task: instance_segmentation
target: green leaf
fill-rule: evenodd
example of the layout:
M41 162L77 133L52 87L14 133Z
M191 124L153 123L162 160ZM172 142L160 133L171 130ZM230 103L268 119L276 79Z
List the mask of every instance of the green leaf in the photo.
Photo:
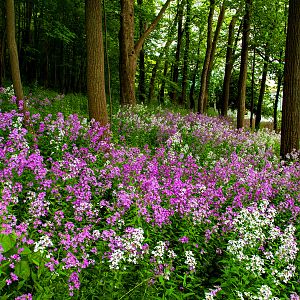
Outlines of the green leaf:
M6 282L3 278L0 282L0 292L5 286L6 288Z
M20 253L23 255L27 255L31 253L32 251L27 247L23 247L24 250Z
M21 280L23 281L19 281L17 288L19 290L23 287L26 282L26 280Z
M21 261L15 265L15 274L21 278L27 280L29 278L30 274L30 269L28 261L25 261L23 260Z
M35 265L40 266L40 265L42 261L42 259L39 253L30 253L28 256L29 261L35 264Z
M16 243L16 236L13 234L5 235L7 234L0 234L0 245L3 247L4 253L8 251L14 247Z
M171 288L166 291L166 296L169 296L173 294L174 290L174 288Z
M194 294L196 293L191 292L183 295L182 296L183 300L184 299L190 296L196 295Z
M159 281L163 286L164 284L164 280L163 276L159 276Z

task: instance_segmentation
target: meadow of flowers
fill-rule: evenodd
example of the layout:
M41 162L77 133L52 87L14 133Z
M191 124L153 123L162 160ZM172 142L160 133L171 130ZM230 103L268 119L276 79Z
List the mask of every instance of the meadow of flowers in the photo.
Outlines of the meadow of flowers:
M124 109L116 115L110 129L76 115L67 116L60 113L53 115L33 114L26 118L15 109L0 110L0 299L218 299L300 299L299 249L300 227L300 168L298 152L290 154L291 160L284 162L278 156L279 135L268 131L254 133L234 130L228 120L195 114L181 114L159 109L153 112L142 106ZM0 97L5 101L7 94L3 88Z

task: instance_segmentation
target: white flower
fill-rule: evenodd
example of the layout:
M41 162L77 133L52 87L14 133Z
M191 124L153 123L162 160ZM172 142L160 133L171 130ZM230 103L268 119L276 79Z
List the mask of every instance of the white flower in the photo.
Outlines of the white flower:
M110 269L119 269L119 263L123 260L125 260L124 253L125 252L119 249L117 249L111 253L111 257L109 259L110 265Z
M35 243L34 252L38 252L39 251L43 253L46 248L48 247L52 247L53 245L52 241L51 240L48 236L45 235L41 237L39 241Z
M191 271L195 271L197 263L193 253L192 251L185 251L185 255L186 259L185 262L188 266Z

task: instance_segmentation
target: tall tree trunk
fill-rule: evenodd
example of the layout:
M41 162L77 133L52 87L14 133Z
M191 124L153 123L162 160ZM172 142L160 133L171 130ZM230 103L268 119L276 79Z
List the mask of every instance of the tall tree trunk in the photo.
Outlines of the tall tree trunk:
M209 63L207 72L205 89L204 94L203 112L206 112L207 110L209 86L210 84L210 79L213 66L216 49L217 43L219 36L222 24L224 19L226 6L225 7L225 2L224 0L221 6L219 15L217 23L212 44L211 51L209 59Z
M86 24L86 32L87 54L87 90L88 96L89 116L104 125L108 124L108 116L106 102L105 86L104 67L104 53L102 29L102 3L98 0L85 0Z
M251 95L250 112L250 126L251 130L253 128L253 124L254 108L254 104L255 80L255 74L256 56L256 47L254 47L253 52L252 69L251 87Z
M162 105L164 102L165 88L166 78L168 70L168 61L166 58L164 66L163 77L159 93L159 101Z
M22 40L22 46L20 50L20 61L21 69L25 71L27 81L30 82L32 79L32 75L33 69L31 65L26 58L27 55L26 50L30 45L31 47L31 24L33 8L33 0L28 0L27 2L26 0L25 12L25 16L24 21L25 25L23 29Z
M281 69L279 69L277 73L277 86L275 99L274 106L273 123L273 127L274 131L277 131L278 129L277 114L278 110L278 106L280 94L283 77L283 73ZM282 62L282 57L283 51L280 51L280 56L279 63L281 66Z
M229 27L228 34L227 50L226 55L225 71L223 85L222 99L221 114L223 116L227 116L228 112L229 99L230 91L230 85L231 75L233 67L233 63L234 61L233 56L234 34L234 30L237 18L237 14L232 17Z
M244 126L245 105L246 99L246 93L247 75L248 53L249 40L250 28L251 16L252 4L252 0L245 0L245 14L243 20L243 35L242 42L241 59L240 72L238 84L238 99L237 124L237 128L243 128Z
M6 34L5 19L5 14L4 3L3 3L1 4L0 5L0 87L4 86L3 85L4 74L5 68L5 62L4 55L6 46L5 43Z
M259 97L257 107L257 109L255 121L255 129L259 131L261 118L262 112L262 108L263 100L265 92L267 75L269 62L269 58L270 56L268 46L269 48L268 43L265 47L265 54L263 68L261 83Z
M3 85L3 81L4 65L4 43L3 45L2 33L0 36L0 87L4 86Z
M286 42L285 67L284 72L283 104L282 113L281 138L281 143L280 154L282 158L286 158L286 154L290 153L294 149L299 150L300 134L300 24L299 20L300 12L300 0L289 0L289 9L288 24Z
M192 82L189 94L189 98L190 104L189 106L191 110L195 111L195 90L197 74L199 67L199 58L196 63L196 65L195 69L193 73Z
M200 91L198 99L198 109L197 109L199 113L203 113L204 111L204 107L205 97L207 78L209 67L209 61L211 53L212 47L212 36L213 22L213 18L215 6L215 0L210 0L210 7L207 26L207 44L205 57L201 75Z
M15 36L15 18L14 1L12 0L6 0L6 10L7 32L7 39L10 58L10 61L12 77L13 85L18 105L19 107L19 101L24 99L20 73L18 55L17 46ZM25 112L26 108L24 100L23 111Z
M129 104L134 105L136 104L135 89L135 77L136 73L137 59L139 55L145 40L154 29L159 21L161 19L171 0L167 0L154 20L150 25L143 33L140 37L138 41L134 45L134 1L130 0L121 0L121 17L120 40L120 99L121 105Z
M130 0L121 0L121 17L120 40L120 87L121 93L120 97L121 105L129 104L136 105L135 90L135 78L137 58L134 49L134 2Z
M156 77L158 69L160 62L160 61L161 60L157 59L153 68L152 69L150 81L149 88L148 102L150 103L152 102L154 98L155 84Z
M177 89L178 89L179 69L180 57L181 53L181 49L183 34L182 24L183 22L183 17L184 1L182 0L178 0L177 4L178 8L178 17L177 38L177 44L176 48L175 59L173 67L173 74L172 79L173 85L170 94L171 101L174 103L177 103L178 94Z
M187 92L188 72L189 57L190 37L190 32L191 12L191 4L189 0L187 0L186 7L186 15L185 30L184 28L185 34L185 45L183 62L182 83L182 92L179 103L181 105L186 105L187 101Z
M138 88L139 94L139 101L143 103L145 103L146 99L146 92L145 73L145 53L143 45L139 56L139 84ZM146 29L146 24L143 15L142 10L143 0L138 0L138 4L140 7L139 25L139 36L141 37L143 33Z
M197 59L195 69L193 70L192 81L191 87L189 93L189 106L194 112L196 108L195 105L196 105L195 100L195 94L196 80L198 72L200 61L199 54L200 56L200 46L202 41L202 37L200 34L199 38L197 50Z

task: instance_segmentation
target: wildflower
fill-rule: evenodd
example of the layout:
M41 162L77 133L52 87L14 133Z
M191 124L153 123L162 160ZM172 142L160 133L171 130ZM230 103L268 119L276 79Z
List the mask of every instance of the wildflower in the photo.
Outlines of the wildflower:
M185 255L186 259L185 262L188 266L190 270L194 272L196 270L196 266L197 264L196 260L192 251L185 251Z

